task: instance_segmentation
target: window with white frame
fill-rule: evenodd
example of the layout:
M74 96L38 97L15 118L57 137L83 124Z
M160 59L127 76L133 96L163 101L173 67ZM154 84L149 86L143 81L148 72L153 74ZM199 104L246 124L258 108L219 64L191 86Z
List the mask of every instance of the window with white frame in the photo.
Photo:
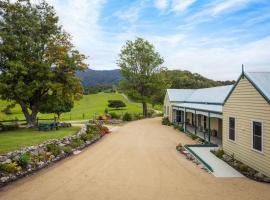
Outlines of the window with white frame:
M233 117L229 117L229 139L233 141L235 141L235 118Z
M253 138L252 136L253 142L253 149L257 150L258 151L262 151L262 124L261 122L253 121Z

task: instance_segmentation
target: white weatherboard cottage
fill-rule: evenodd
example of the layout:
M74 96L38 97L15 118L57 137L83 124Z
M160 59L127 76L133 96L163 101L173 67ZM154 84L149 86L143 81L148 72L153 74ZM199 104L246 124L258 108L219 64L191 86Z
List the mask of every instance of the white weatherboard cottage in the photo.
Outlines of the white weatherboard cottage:
M193 133L209 142L222 146L225 152L229 154L233 154L235 158L244 163L270 177L270 72L243 72L237 81L234 85L200 89L168 89L164 101L164 116L167 116L171 122L176 123L183 124L185 132Z

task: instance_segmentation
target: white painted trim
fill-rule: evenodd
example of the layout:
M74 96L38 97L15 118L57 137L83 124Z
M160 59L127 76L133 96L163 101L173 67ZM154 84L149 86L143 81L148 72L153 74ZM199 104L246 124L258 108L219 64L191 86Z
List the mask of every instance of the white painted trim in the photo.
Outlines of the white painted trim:
M263 137L264 133L263 135L264 131L264 124L262 120L253 119L252 121L251 119L251 150L258 153L263 154L264 144L263 146L264 142L264 135ZM253 131L254 125L253 127L253 122L257 122L261 123L262 131L262 138L261 136L262 140L262 150L260 151L256 149L253 148L253 137L254 129Z
M236 143L237 139L237 122L236 118L237 120L236 116L230 116L232 115L228 116L228 131L227 129L228 133L228 138L227 136L228 141L229 141L236 144L237 142ZM230 118L234 118L235 120L235 137L234 135L235 140L230 139L230 131L229 133L230 129Z

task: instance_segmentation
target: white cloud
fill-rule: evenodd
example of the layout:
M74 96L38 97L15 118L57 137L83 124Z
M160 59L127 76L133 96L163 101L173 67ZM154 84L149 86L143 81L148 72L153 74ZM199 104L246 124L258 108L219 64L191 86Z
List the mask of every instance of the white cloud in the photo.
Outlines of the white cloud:
M196 0L173 0L172 3L172 11L177 12L182 12L184 11L194 3L195 3Z
M171 49L170 53L163 50L167 48L164 46L160 49L161 55L164 51L164 56L166 63L164 64L170 68L179 69L185 69L193 71L214 79L218 80L235 79L239 76L241 69L241 65L244 64L247 71L256 71L265 70L270 71L270 62L269 58L270 44L270 37L266 37L266 38L256 41L248 43L243 45L222 47L218 48L214 47L210 48L206 48L198 46L188 46Z
M155 3L155 7L158 9L163 11L167 9L169 1L168 3L168 0L156 0Z
M222 13L227 12L238 10L244 7L248 4L255 0L225 0L227 1L222 1L220 4L219 0L217 4L213 6L211 11L212 15L217 15Z

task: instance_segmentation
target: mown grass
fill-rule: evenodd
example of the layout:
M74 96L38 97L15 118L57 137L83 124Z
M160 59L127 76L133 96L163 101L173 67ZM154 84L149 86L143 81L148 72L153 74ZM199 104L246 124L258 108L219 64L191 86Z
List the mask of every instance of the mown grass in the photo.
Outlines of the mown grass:
M129 101L120 94L118 93L97 93L99 94L84 95L82 99L78 101L76 101L74 107L71 112L67 113L63 113L61 116L61 120L75 120L88 119L92 118L96 115L98 115L103 114L106 107L107 107L108 101L109 100L122 100L127 106L127 107L121 110L115 110L109 109L109 112L115 112L119 114L121 114L125 112L137 113L141 113L142 109L141 104L137 103L134 103ZM1 112L0 113L0 120L6 120L18 118L19 119L24 119L24 116L19 105L16 105L12 110L12 114L7 115ZM55 114L39 114L38 117L41 118L53 118ZM0 101L0 111L4 109L7 104L8 103L4 101Z
M80 127L72 127L68 128L62 128L58 130L54 131L37 131L39 130L33 128L31 129L23 128L16 130L10 131L0 132L0 154L2 154L6 152L12 151L22 147L38 144L50 139L56 139L60 138L77 133L79 131Z

